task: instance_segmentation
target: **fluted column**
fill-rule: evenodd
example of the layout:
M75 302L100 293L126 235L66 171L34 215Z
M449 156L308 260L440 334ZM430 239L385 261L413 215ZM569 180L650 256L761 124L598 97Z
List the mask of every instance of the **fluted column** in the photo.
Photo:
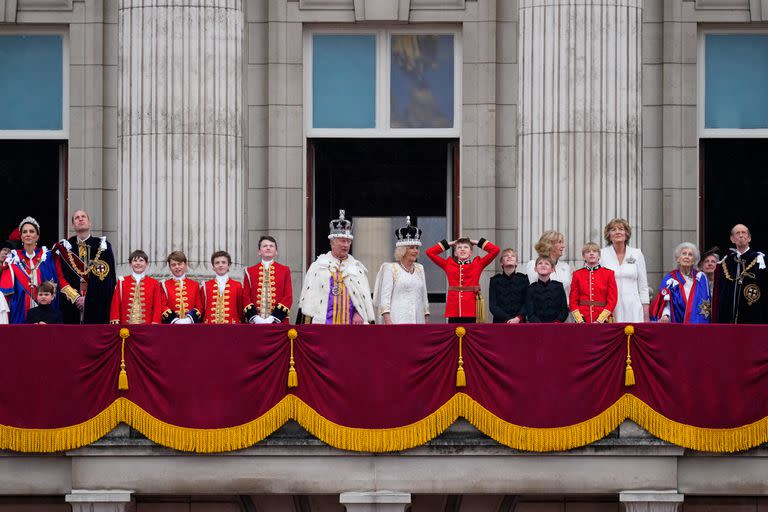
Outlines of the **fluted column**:
M534 255L533 247L542 231L555 228L565 234L569 249L567 260L579 260L581 244L590 240L601 243L603 225L614 216L626 217L634 227L632 245L640 241L642 159L641 132L641 43L642 0L519 0L519 58L518 179L519 247L525 259Z
M118 133L119 137L119 261L123 267L130 251L141 247L150 255L153 271L162 270L167 253L178 249L186 251L192 274L210 273L209 255L220 249L229 251L236 265L242 263L243 248L242 191L243 157L242 120L243 13L241 0L119 0L119 65Z

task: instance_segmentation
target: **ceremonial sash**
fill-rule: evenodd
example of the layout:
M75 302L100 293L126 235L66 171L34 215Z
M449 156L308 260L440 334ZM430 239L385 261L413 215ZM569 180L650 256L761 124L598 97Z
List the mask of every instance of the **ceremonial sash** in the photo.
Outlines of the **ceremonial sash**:
M70 268L86 280L88 276L86 272L85 264L79 257L79 255L68 249L60 242L57 242L54 246L54 250L62 254L64 260ZM71 259L67 254L71 255Z
M18 281L22 288L29 296L33 301L37 302L37 293L36 289L32 287L32 284L29 276L15 263L11 265L10 264L11 270L14 274L16 281ZM39 269L39 266L33 271L38 273Z
M671 276L678 282L683 303L685 307L684 318L683 323L689 323L692 310L692 298L694 297L698 282L696 271L692 272L693 283L689 294L686 297L685 288L685 281L680 272L678 271L674 271ZM672 313L674 309L674 305L672 304L672 300L670 300L670 312Z

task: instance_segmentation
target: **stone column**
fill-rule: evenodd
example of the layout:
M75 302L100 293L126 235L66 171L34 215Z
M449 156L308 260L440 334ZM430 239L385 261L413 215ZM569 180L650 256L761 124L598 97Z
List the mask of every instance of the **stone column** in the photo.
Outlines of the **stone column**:
M674 490L666 491L629 491L621 492L619 496L620 502L624 504L626 512L677 512L683 503L684 499L684 495Z
M345 506L347 512L404 512L406 508L411 502L411 494L391 491L365 491L359 492L345 492L340 494L340 503Z
M72 508L72 512L131 512L135 511L135 504L131 499L132 491L124 490L77 490L73 489L71 494L65 496L66 502L70 504Z
M524 260L534 255L533 246L543 230L554 229L565 233L569 250L566 259L579 261L581 244L589 240L601 243L603 225L615 216L626 217L633 226L633 245L639 245L641 221L641 156L641 40L642 0L519 0L519 35L518 198L518 245Z
M129 251L142 248L150 255L153 273L163 269L166 255L173 250L184 250L189 260L191 274L211 273L209 261L212 252L219 249L229 251L237 268L243 261L243 213L242 194L243 154L242 123L243 13L241 0L119 0L118 31L118 71L119 225L118 260L124 269Z

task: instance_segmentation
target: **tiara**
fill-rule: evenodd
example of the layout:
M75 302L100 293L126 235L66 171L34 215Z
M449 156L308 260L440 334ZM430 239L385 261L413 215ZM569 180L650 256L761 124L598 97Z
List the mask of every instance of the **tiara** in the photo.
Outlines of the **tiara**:
M21 229L24 224L28 224L28 223L33 225L36 227L38 234L40 231L40 226L37 220L31 216L27 216L20 222L19 227L19 231L21 231Z

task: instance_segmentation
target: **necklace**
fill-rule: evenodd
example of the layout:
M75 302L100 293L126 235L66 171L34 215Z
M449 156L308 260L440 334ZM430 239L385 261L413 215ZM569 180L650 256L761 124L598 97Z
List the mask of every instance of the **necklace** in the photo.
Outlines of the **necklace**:
M43 261L42 256L35 266L34 260L37 254L33 253L31 257L24 251L24 256L28 257L30 261L29 267L26 263L24 259L20 257L19 260L21 270L25 273L30 280L33 280L33 275L35 271L40 265Z
M401 262L398 262L399 266L405 271L410 274L413 274L415 271L415 265L411 264L411 267L409 268L405 267Z

